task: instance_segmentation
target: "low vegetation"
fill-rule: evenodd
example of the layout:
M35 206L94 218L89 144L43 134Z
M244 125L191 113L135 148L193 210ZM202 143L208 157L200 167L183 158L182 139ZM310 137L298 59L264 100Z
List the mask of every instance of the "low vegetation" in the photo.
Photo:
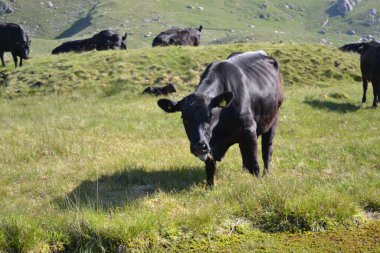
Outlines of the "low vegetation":
M279 44L237 44L226 46L212 46L196 48L160 48L122 52L95 52L34 57L21 68L8 67L0 71L0 96L0 251L9 252L111 251L126 252L150 251L154 252L211 251L222 252L251 251L304 252L375 252L379 249L380 171L378 138L380 114L370 107L371 103L361 106L361 88L357 55L343 53L333 48L305 45ZM143 88L149 85L160 85L172 80L179 88L179 93L171 97L177 99L192 91L199 80L199 75L210 61L225 59L232 51L264 49L281 62L286 100L281 111L279 129L275 139L272 172L270 178L256 179L242 169L238 147L232 147L218 168L215 188L211 190L206 188L204 164L190 154L188 141L178 114L170 115L163 113L156 105L156 98L141 95Z

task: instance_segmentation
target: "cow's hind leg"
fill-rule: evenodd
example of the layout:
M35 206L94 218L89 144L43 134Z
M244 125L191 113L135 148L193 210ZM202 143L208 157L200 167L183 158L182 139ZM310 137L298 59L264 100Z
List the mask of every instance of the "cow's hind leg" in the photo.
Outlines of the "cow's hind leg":
M380 93L380 81L372 81L373 91L374 98L373 103L373 107L375 107L375 109L378 105Z
M0 56L3 68L5 65L4 56L4 52L1 51L0 54Z
M12 52L12 56L15 64L15 67L17 67L17 61L18 61L16 53Z
M363 77L362 80L363 78L363 92L362 103L365 103L366 101L366 94L368 86L368 80Z
M272 149L273 138L274 138L278 123L278 115L276 115L275 121L269 131L262 135L262 157L264 164L264 170L263 175L269 175L270 169L270 163L272 158L273 148Z
M260 171L257 156L258 145L257 136L256 132L251 130L246 130L243 134L241 143L239 143L239 145L243 160L243 164L244 168L248 170L251 174L255 174L258 178L260 175Z

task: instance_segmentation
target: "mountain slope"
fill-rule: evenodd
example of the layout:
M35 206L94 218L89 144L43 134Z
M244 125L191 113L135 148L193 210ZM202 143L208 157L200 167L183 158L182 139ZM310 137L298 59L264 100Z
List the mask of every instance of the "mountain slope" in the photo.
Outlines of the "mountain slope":
M32 0L17 0L16 4L10 3L16 11L12 14L2 16L2 20L22 23L34 37L47 39L88 36L93 34L100 29L109 28L122 32L126 31L130 33L129 40L130 48L150 47L152 37L159 32L172 26L204 26L203 43L227 43L239 41L265 41L278 42L279 40L301 42L318 42L323 38L338 43L358 40L361 35L379 35L379 22L369 25L372 19L368 15L368 11L371 7L380 10L380 2L376 0L362 1L353 11L348 13L343 17L339 16L329 17L328 10L331 5L331 1L294 0L285 2L279 0L267 1L260 0L256 1L243 0L225 1L219 0L209 1L203 0L193 3L183 0L152 1L148 0L135 1L115 0L108 0L52 1L53 7L48 7L48 1ZM350 30L355 30L356 35L352 37L344 34ZM326 31L325 36L317 33L322 29ZM375 17L376 22L379 17ZM322 26L323 22L327 26Z

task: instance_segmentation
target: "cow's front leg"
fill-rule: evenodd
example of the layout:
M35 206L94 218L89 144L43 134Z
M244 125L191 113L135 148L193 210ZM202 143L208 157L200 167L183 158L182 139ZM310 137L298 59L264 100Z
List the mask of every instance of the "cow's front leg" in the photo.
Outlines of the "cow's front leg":
M363 92L362 103L365 103L366 101L366 94L368 86L368 80L363 77L362 76L363 82Z
M15 67L17 67L17 63L18 61L17 56L15 52L12 52L12 56L15 64Z
M207 185L212 187L213 185L214 187L214 179L216 168L216 161L215 161L211 158L207 158L206 162L205 160L206 169L207 181Z
M242 137L242 140L239 146L242 154L243 160L243 164L244 168L248 170L251 174L255 174L258 178L260 175L260 171L257 156L258 144L256 131L252 130L245 130Z

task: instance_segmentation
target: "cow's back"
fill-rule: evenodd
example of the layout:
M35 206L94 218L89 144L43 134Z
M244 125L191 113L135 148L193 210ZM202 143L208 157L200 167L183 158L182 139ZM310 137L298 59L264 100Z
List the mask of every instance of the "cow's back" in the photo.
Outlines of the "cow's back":
M364 78L370 81L380 81L380 74L379 76L380 70L380 44L371 43L366 46L369 48L365 48L361 55L361 69L363 78Z
M0 49L5 51L9 51L13 49L14 48L16 43L26 42L29 40L27 35L23 28L20 26L16 24L10 23L0 23Z
M221 115L221 120L230 121L232 118L241 124L250 124L253 119L257 125L258 134L265 132L271 126L279 108L283 101L283 93L278 61L268 56L262 51L238 54L236 54L225 61L212 63L206 70L202 77L201 82L197 89L197 92L206 93L210 92L219 94L226 91L230 91L234 93L234 98L229 107L225 109Z

